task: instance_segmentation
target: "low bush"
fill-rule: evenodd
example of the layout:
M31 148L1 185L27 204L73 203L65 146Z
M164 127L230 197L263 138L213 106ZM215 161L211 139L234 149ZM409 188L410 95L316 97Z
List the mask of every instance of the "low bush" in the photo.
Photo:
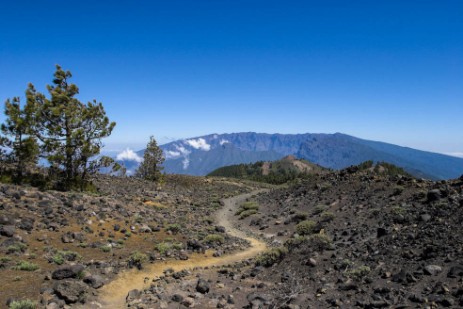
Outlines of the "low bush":
M335 217L334 213L333 213L329 211L326 211L322 212L320 216L320 220L323 222L331 222Z
M319 251L321 251L329 249L332 247L332 241L330 237L328 235L324 234L312 234L308 239L310 246L315 249Z
M141 264L147 261L148 260L148 256L145 254L138 251L135 251L129 258L129 262L130 262L134 264Z
M176 224L177 223L173 224L169 224L166 228L167 231L171 231L173 234L177 234L182 228L180 224Z
M297 234L302 235L308 235L313 234L316 227L316 223L313 221L309 220L306 220L302 221L296 225L296 230Z
M26 299L27 300L22 300L12 301L9 305L9 309L35 309L37 308L37 304L34 301Z
M371 270L370 267L364 265L362 266L361 266L345 272L345 275L355 280L360 280L369 274Z
M17 264L14 268L15 270L26 271L34 271L40 268L39 267L37 264L36 264L26 261L21 261L17 263Z
M207 244L215 244L220 245L224 243L225 241L224 237L222 235L216 234L210 234L206 236L203 241Z
M288 249L284 247L279 247L277 248L272 248L262 253L258 256L256 258L255 262L257 266L260 266L269 267L276 263L281 262L286 254L288 253Z

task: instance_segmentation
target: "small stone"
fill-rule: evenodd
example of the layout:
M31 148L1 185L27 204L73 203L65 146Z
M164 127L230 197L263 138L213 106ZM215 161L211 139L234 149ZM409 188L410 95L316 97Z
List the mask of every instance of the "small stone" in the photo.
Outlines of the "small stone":
M188 308L193 308L195 306L195 302L193 298L191 297L185 297L181 303L184 306Z
M126 302L129 302L134 300L140 297L141 296L141 292L137 289L136 289L129 291L126 297Z
M309 258L306 263L306 265L313 267L317 266L317 261L315 259L311 258Z
M97 289L103 286L104 285L104 281L102 277L97 275L91 275L84 278L83 281L89 285L93 288Z
M463 266L459 265L457 265L452 267L451 267L447 275L447 277L452 278L462 277L463 275Z
M421 221L426 222L430 221L431 219L431 215L427 214L422 214L420 217Z
M203 279L199 279L196 286L196 291L200 293L204 294L208 293L210 289L207 281Z
M434 276L442 272L442 267L437 265L428 265L424 268L424 272L427 276L428 275Z
M178 303L182 302L183 298L184 299L182 295L178 294L174 294L171 299L173 301Z
M12 225L5 225L0 227L0 235L8 237L13 237L15 232L15 227Z

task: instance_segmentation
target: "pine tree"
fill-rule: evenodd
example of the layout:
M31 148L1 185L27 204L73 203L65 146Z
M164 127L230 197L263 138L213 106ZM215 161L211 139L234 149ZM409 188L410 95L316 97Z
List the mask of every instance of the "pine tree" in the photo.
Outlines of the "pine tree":
M65 71L57 64L52 85L47 86L50 98L38 92L30 85L27 91L28 99L32 101L37 108L37 114L38 124L36 133L41 143L42 151L53 169L63 170L63 184L66 189L86 181L91 164L92 158L99 154L102 147L101 139L110 135L116 123L109 121L102 104L95 101L84 104L75 97L80 92L77 86L68 81L72 76L70 71Z
M161 172L163 168L162 164L164 160L162 149L158 146L156 141L153 136L151 136L144 153L144 160L140 164L140 165L136 171L135 175L144 179L152 181L160 181L162 176Z
M1 125L1 131L4 136L1 139L1 146L11 150L8 154L2 148L2 159L10 161L14 165L15 169L13 174L15 182L21 183L26 169L36 165L38 161L39 149L37 141L34 135L35 119L35 106L28 101L24 107L21 107L20 98L16 97L11 100L9 98L5 103L5 111L6 119L5 123Z

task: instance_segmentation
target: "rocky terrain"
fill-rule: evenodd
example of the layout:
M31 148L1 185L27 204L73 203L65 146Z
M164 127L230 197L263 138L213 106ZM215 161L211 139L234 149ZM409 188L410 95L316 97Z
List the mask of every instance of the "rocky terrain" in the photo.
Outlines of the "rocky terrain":
M432 182L398 175L392 176L380 172L353 167L342 171L315 176L288 188L275 189L249 199L235 213L234 220L239 229L249 231L267 242L270 248L255 258L232 264L181 272L167 272L163 278L152 283L150 288L137 292L136 296L129 295L128 304L136 308L379 308L463 308L463 236L459 232L463 218L463 179L445 182Z
M41 307L58 308L65 306L87 308L313 308L463 308L463 236L460 232L463 216L463 178L449 181L434 182L402 175L399 170L385 165L374 168L366 166L352 167L339 171L316 173L289 186L275 187L230 179L178 176L169 176L161 187L131 178L103 177L97 181L98 194L40 192L33 188L2 185L0 191L0 271L2 275L1 304L24 298L35 300Z
M98 294L98 290L119 273L128 269L142 269L145 265L164 260L188 260L192 254L208 251L217 256L248 247L247 241L227 235L222 227L214 225L213 212L221 207L221 198L249 192L253 187L236 181L178 176L168 176L160 186L133 178L102 177L96 183L98 191L92 194L75 192L40 191L31 187L0 184L0 272L2 279L0 298L0 309L15 300L29 299L49 308L56 308L77 303L84 304Z

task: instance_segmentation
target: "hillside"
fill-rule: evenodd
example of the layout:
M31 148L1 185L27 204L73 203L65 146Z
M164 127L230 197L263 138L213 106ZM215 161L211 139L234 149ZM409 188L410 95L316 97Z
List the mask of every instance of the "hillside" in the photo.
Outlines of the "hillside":
M198 269L184 273L179 280L178 271L167 275L126 303L131 306L148 306L174 308L178 306L208 308L445 308L461 308L463 301L461 283L463 272L462 234L453 232L459 229L463 215L463 179L436 183L399 175L389 176L386 165L377 169L366 166L356 167L315 176L292 186L254 194L235 206L225 203L224 213L234 213L233 225L268 243L269 247L255 258L236 263ZM390 166L392 174L397 170Z
M447 307L460 308L463 304L461 281L463 277L463 235L459 231L463 217L463 179L436 182L413 178L391 164L368 162L342 170L317 172L289 186L279 187L233 179L167 175L163 186L133 178L100 176L94 184L99 191L90 193L42 191L26 186L0 184L0 273L3 279L0 301L2 305L10 301L27 298L50 308L232 308L368 308ZM293 164L299 160L289 157L279 164Z
M282 184L297 178L303 178L313 174L325 171L325 169L320 167L305 160L299 160L292 156L287 156L282 159L275 161L259 161L255 163L232 165L219 168L208 174L207 176L226 177L230 177L234 178L265 182L273 184Z
M266 161L277 160L288 155L307 160L326 168L340 169L366 161L387 162L401 167L415 176L435 180L456 178L463 174L463 159L440 154L422 151L381 142L365 140L339 133L333 134L268 134L248 132L248 133L214 134L172 142L161 146L166 158L164 170L168 173L198 175L206 175L220 167L244 163L253 163L259 161ZM143 156L143 150L137 153ZM134 164L128 160L127 164Z

